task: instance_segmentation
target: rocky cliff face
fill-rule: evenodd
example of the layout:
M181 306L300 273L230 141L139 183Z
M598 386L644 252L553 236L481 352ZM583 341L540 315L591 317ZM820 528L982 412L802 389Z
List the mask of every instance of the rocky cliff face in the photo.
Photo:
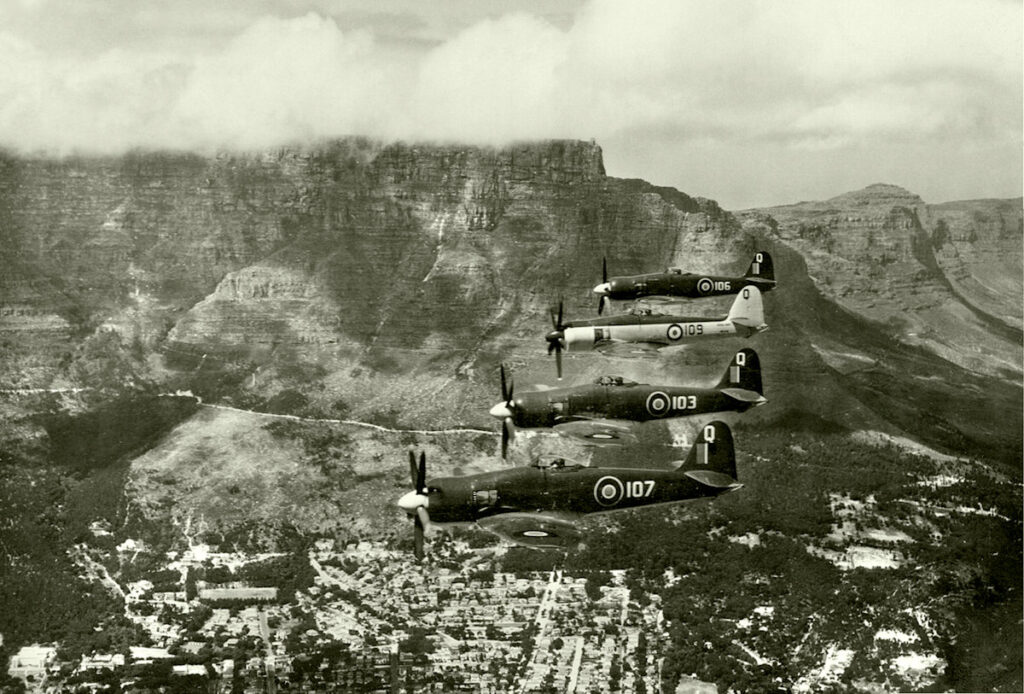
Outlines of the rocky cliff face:
M805 259L816 286L832 301L870 320L884 323L893 336L908 344L921 345L948 360L974 371L1021 381L1022 269L1021 262L1022 200L972 201L931 205L899 187L879 184L827 200L738 213L746 228L764 232L797 250Z
M536 338L536 323L545 321L548 306L563 296L574 315L593 309L589 289L597 281L602 256L609 255L622 273L671 262L678 253L691 267L713 269L744 243L735 222L712 202L605 176L599 146L577 142L554 142L503 149L392 145L350 139L313 149L203 159L184 155L131 155L122 159L45 161L5 159L0 174L5 261L12 270L0 282L4 318L0 326L12 352L2 379L9 385L44 387L69 377L68 364L80 361L82 346L104 329L117 335L124 360L138 360L136 379L153 371L145 356L156 353L176 359L173 368L195 369L189 358L207 356L204 368L255 369L268 360L289 360L299 353L337 375L329 399L366 400L366 377L386 370L408 371L425 359L463 375L483 352L496 351L498 343ZM387 350L414 354L395 361ZM396 392L392 409L408 398Z
M640 181L606 177L597 144L554 141L499 149L378 143L354 138L310 148L204 158L189 155L135 154L116 159L0 160L0 250L6 271L0 279L0 334L7 355L0 374L4 387L88 388L104 391L189 388L222 402L324 416L347 415L415 426L492 425L485 412L496 396L496 366L504 360L526 384L551 378L543 347L549 307L562 298L569 318L591 315L602 256L619 275L678 265L697 271L741 272L756 247L775 253L781 288L766 297L771 332L757 338L773 405L756 417L825 416L845 427L894 427L950 449L996 435L1004 451L1014 433L991 433L992 409L1018 403L1019 387L975 379L977 374L1020 378L1020 203L980 201L932 206L894 186L875 186L826 201L730 215L712 202ZM695 348L649 361L574 357L567 364L573 382L612 370L643 381L701 382L715 379L731 346ZM958 402L931 427L915 422L915 414L934 397ZM726 300L695 304L694 313L725 313ZM892 398L893 383L908 396Z

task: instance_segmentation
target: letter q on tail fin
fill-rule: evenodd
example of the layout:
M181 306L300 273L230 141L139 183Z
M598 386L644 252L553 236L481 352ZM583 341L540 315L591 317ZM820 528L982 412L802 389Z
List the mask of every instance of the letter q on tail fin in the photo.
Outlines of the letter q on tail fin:
M735 454L731 431L725 423L720 421L712 421L703 426L685 461L678 468L683 474L720 493L737 489L741 486L737 481Z
M740 335L748 336L754 333L766 330L768 326L764 323L764 313L761 292L756 286L750 285L742 288L737 295L726 319L735 324Z
M769 290L776 285L773 262L771 255L766 251L758 251L755 254L743 278L751 284L755 284L765 291Z
M763 391L760 362L758 355L753 349L743 348L736 353L717 387L720 391L741 403L742 407L736 408L741 410L767 403L767 399L763 395Z

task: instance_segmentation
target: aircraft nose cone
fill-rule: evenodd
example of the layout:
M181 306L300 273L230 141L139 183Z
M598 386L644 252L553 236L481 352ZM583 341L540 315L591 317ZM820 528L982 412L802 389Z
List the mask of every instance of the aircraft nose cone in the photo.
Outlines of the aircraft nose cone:
M608 282L604 282L594 287L592 291L596 294L603 295L608 295L611 291L611 284Z
M489 410L489 414L493 417L500 419L503 419L512 417L512 412L505 402L500 402L494 406Z
M418 507L426 507L430 504L427 495L420 494L415 491L410 491L401 497L398 501L398 506L408 513L414 513Z

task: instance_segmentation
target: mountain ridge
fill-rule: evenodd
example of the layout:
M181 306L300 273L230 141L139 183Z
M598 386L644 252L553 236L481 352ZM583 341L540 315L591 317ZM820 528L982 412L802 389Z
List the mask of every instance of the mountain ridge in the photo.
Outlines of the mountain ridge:
M742 272L754 250L790 248L804 260L781 263L780 290L767 297L769 324L817 334L809 343L830 355L847 350L827 348L846 319L837 318L823 334L800 301L827 313L830 302L869 322L852 334L878 333L873 349L891 339L925 349L974 373L1020 381L1019 346L985 326L965 305L1001 316L1019 279L1002 277L990 298L980 287L978 268L1020 239L1004 231L1021 222L1012 200L979 211L976 203L950 203L934 208L899 186L876 184L819 202L731 213L709 200L636 179L607 177L596 143L556 141L496 148L379 143L355 137L318 147L211 156L136 153L116 159L21 160L5 156L0 171L5 259L15 271L0 281L0 332L12 354L0 376L9 387L95 386L116 391L144 382L189 389L244 405L268 401L286 389L301 392L306 406L326 412L339 403L358 416L397 412L403 421L484 426L498 360L513 360L539 379L546 360L531 347L548 324L547 309L562 297L569 317L590 314L602 256L613 274L631 274L675 265L697 272ZM693 349L658 364L663 378L690 378L719 370L717 351ZM418 368L441 378L442 416L414 397ZM570 359L583 378L599 375L601 360ZM635 378L648 370L644 364L624 363L622 369ZM765 349L788 338L769 332Z

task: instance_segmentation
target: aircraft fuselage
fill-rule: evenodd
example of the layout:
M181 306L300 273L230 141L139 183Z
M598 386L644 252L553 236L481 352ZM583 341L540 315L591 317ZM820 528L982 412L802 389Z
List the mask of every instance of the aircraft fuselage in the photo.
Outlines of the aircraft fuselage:
M718 389L640 384L605 385L593 383L584 385L516 394L513 400L514 406L510 408L513 424L520 428L552 427L562 423L588 419L615 419L641 422L653 420L726 411L744 411L764 400L760 395L751 392L751 400L738 399Z
M700 298L736 294L745 286L757 286L763 293L775 287L776 281L753 277L720 276L675 272L671 271L630 276L613 277L603 284L596 287L594 291L615 300L627 300L650 296L672 296L686 298Z
M593 468L574 465L561 466L516 468L463 477L438 478L428 482L427 507L432 521L443 522L474 521L494 515L513 512L564 512L574 514L585 514L714 496L731 489L727 487L718 489L701 484L677 470L609 468Z
M624 314L608 317L571 321L564 326L564 343L567 351L586 351L609 341L674 345L700 340L731 337L747 337L759 331L754 328L744 326L726 318L714 320L677 316Z

